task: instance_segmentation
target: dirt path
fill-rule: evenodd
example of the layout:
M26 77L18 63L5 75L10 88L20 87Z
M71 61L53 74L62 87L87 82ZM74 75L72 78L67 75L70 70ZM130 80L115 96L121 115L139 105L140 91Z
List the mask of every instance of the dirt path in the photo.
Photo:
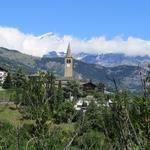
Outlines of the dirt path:
M15 102L7 101L0 101L0 105L9 104L9 105L13 105L14 103Z

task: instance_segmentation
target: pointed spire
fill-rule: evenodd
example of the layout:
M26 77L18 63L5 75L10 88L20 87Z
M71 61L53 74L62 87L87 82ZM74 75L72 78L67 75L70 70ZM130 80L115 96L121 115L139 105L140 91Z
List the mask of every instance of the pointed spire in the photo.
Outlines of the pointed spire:
M70 42L69 42L67 50L66 57L71 57L71 53Z

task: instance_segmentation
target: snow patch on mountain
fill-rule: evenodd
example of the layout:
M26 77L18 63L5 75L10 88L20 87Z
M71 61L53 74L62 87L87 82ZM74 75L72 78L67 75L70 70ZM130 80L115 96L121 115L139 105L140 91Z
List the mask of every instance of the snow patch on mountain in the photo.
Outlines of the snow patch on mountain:
M148 65L150 61L150 57L148 55L142 56L128 56L122 53L109 53L105 54L101 53L95 54L91 54L83 52L77 54L73 54L73 57L78 60L82 61L86 63L93 64L99 64L103 66L110 67L122 65L128 65L135 66L142 65L140 66L144 67ZM54 58L59 57L64 57L65 55L65 53L64 52L60 52L52 51L42 57Z

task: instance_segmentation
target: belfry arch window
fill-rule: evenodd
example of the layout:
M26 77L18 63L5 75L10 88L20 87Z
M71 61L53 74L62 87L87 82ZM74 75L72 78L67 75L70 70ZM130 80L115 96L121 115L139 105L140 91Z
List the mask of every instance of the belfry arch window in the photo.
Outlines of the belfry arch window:
M71 64L69 63L71 63L71 59L67 59L67 63Z

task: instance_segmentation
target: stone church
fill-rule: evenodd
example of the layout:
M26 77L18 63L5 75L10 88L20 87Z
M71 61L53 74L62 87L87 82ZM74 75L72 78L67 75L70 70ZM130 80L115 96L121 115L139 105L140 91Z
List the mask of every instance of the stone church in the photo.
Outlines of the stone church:
M70 42L67 49L67 52L65 58L65 63L64 74L64 78L67 79L72 79L73 75L73 58L71 54Z
M71 52L70 44L69 42L66 55L64 59L65 66L64 69L64 79L62 80L61 81L64 86L68 81L69 80L73 80L73 58ZM95 89L96 87L97 86L93 83L92 83L91 79L90 81L85 80L81 79L83 80L78 80L76 79L80 84L83 90L86 91L91 91Z
M58 85L59 83L60 81L63 87L64 86L66 85L68 81L73 80L73 58L71 53L70 42L68 45L66 54L64 58L64 76L62 77L56 78L55 84Z

